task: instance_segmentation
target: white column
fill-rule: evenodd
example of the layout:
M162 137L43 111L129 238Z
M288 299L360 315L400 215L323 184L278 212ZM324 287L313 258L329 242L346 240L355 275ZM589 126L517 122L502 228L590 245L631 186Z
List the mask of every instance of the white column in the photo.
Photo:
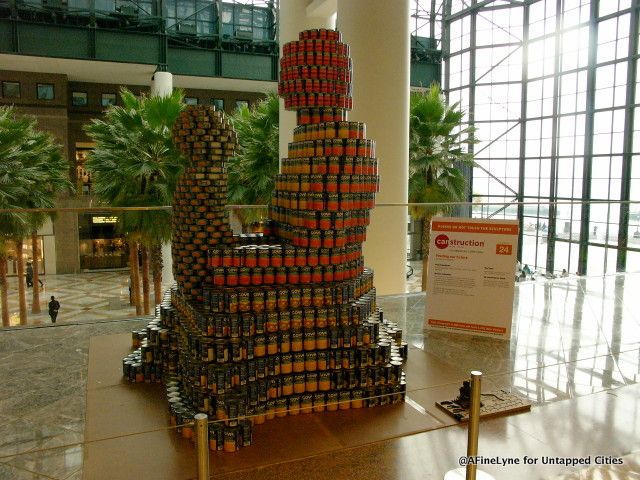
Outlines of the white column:
M380 192L377 197L377 203L406 203L408 194L409 75L409 0L339 0L338 5L337 27L342 33L344 41L350 45L353 62L353 109L348 118L355 120L367 123L367 137L376 141L381 181ZM404 293L406 280L407 209L403 207L377 207L373 212L365 246L365 263L375 270L375 283L379 294Z
M160 71L156 71L152 77L150 89L152 95L162 96L171 94L173 90L173 76L170 72Z
M153 74L150 89L152 95L164 96L169 95L173 92L173 75L169 72L161 71L157 71ZM162 260L163 262L162 277L163 284L172 284L174 280L173 277L172 265L171 244L170 242L162 244Z
M163 263L162 274L162 280L163 284L168 285L173 284L174 280L172 266L172 262L171 243L170 242L162 244L162 259Z
M336 0L279 0L279 33L280 53L282 57L282 46L286 43L298 39L299 32L309 29L320 28L335 28L335 20ZM280 158L286 158L288 143L293 140L293 130L296 125L296 113L284 110L284 102L280 98L279 121L279 146Z
M44 270L47 275L56 275L56 260L55 237L52 235L42 236L43 240L44 269Z

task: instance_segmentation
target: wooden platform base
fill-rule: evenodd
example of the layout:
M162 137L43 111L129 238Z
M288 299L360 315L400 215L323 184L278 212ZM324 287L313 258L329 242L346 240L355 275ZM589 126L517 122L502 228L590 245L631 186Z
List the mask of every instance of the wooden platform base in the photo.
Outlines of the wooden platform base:
M189 479L196 477L195 449L191 441L183 438L174 430L168 428L168 409L161 384L130 384L122 379L121 360L130 350L130 334L93 337L90 342L84 461L84 478L92 480L128 480L134 478L161 480ZM407 403L374 408L318 413L275 419L254 427L253 444L235 453L212 452L210 462L212 475L256 468L357 446L453 425L457 422L434 406L435 401L448 395L453 399L462 381L469 374L458 370L419 349L411 349L407 366L408 390Z

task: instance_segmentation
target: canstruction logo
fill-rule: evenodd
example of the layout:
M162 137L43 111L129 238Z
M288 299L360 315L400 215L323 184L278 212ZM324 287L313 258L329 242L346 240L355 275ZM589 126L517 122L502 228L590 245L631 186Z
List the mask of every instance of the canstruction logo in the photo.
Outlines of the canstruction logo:
M441 234L435 237L435 246L439 249L445 249L450 246L455 247L485 247L485 241L479 241L471 239L469 240L463 240L451 239L445 234Z
M439 234L435 239L435 246L440 249L446 249L449 243L449 240L448 236L444 234Z

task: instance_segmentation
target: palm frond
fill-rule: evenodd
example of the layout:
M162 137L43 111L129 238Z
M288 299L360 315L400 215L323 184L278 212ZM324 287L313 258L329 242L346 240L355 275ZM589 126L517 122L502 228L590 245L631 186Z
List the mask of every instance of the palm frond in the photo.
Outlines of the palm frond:
M62 158L59 148L51 134L38 130L36 120L27 116L18 116L14 107L0 107L0 208L18 210L16 213L1 214L0 219L0 235L20 238L41 227L50 215L39 213L21 213L19 210L39 208L54 208L57 195L73 188L68 175L68 163Z
M464 115L458 104L448 105L439 85L434 84L425 92L415 92L411 94L410 104L409 161L409 201L413 203L446 203L464 200L466 181L457 165L473 165L473 155L468 152L468 145L475 143L475 128L467 126L461 128ZM449 211L446 206L434 206L413 208L410 213L416 218L426 218Z
M96 143L96 148L89 156L86 166L94 178L94 191L99 200L113 206L162 206L171 204L175 187L185 165L185 160L173 143L172 127L183 108L183 92L175 91L169 96L136 96L126 89L121 89L122 106L110 106L103 119L95 119L85 127L85 131ZM171 216L169 212L160 211L144 212L127 212L120 216L119 231L148 245L169 239L171 231Z
M228 163L228 201L233 204L241 204L250 205L270 203L275 186L275 176L278 172L279 166L279 103L278 96L274 93L270 93L251 109L245 107L237 109L231 117L232 123L238 135L239 145L235 156ZM254 208L237 214L245 224L258 221L264 217L265 213Z

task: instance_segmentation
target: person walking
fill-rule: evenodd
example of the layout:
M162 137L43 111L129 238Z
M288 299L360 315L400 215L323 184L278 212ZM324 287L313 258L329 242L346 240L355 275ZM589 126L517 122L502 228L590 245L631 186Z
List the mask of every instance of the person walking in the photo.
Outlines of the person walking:
M33 283L34 273L33 266L31 262L27 262L26 275L26 279L27 287L33 287ZM38 280L40 287L43 287L43 283L41 279L39 277Z
M26 281L26 286L29 287L33 287L33 269L32 265L29 261L27 264L25 277Z
M53 324L55 324L59 309L60 309L60 304L57 300L56 301L54 296L51 296L51 300L48 305L48 309L49 315Z

